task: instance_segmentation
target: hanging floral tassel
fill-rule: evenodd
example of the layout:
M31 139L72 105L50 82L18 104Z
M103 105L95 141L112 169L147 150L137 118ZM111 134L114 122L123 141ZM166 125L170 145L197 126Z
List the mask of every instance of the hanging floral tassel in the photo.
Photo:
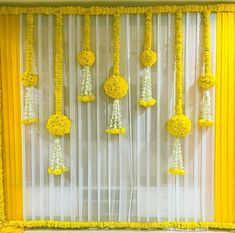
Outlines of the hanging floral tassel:
M181 148L181 143L179 138L184 137L190 132L191 128L191 121L187 116L183 114L183 83L182 66L183 62L182 53L182 45L183 41L182 36L182 13L177 11L176 16L176 33L175 31L176 43L176 98L175 111L175 115L167 121L167 129L170 134L174 137L174 142L172 148L171 155L169 161L169 165L168 172L174 175L184 175L186 172L184 168L183 163Z
M91 66L94 64L95 60L95 54L91 51L90 44L90 15L85 14L84 19L84 34L83 38L84 50L79 53L78 57L78 61L79 63L82 67L81 73L82 85L79 96L78 95L78 100L85 102L90 102L95 100L95 97L93 93L92 79L91 74Z
M155 52L151 50L152 44L152 13L148 12L145 17L145 29L144 50L141 54L140 58L142 63L145 67L145 68L142 73L143 73L141 84L141 93L139 103L142 106L147 108L152 106L155 105L156 101L157 100L152 97L152 93L151 72L151 66L156 63L157 57Z
M204 74L200 76L198 82L203 91L202 95L201 108L201 112L199 122L199 126L203 127L207 127L213 125L214 123L210 107L211 101L209 90L211 88L215 85L215 78L213 74L211 74L211 70L210 51L210 13L211 12L207 11L203 13L203 21L204 41L204 65L205 67Z
M104 84L104 90L107 96L108 96L114 99L112 113L108 129L106 129L106 132L112 134L122 134L126 133L126 130L123 125L121 118L121 114L120 99L121 99L127 94L128 90L128 84L126 80L121 76L119 72L120 58L120 16L121 15L117 14L113 16L113 60L114 64L113 71L113 75L106 80Z
M55 105L56 110L55 114L50 116L47 122L47 127L50 133L55 136L54 146L54 150L48 171L50 173L55 175L59 175L68 170L65 166L64 159L61 142L61 136L65 135L70 133L71 123L70 119L64 115L62 110L63 108L62 102L63 98L63 83L62 72L63 66L62 68L63 54L63 16L59 13L56 17L56 43L55 74Z
M27 14L26 17L26 70L22 75L22 82L26 90L24 102L23 120L22 121L23 124L28 124L37 123L38 119L36 113L34 99L34 86L36 86L38 81L38 77L33 71L33 64L32 66L33 60L34 48L33 44L33 40L34 36L33 37L34 25L34 21L33 14Z

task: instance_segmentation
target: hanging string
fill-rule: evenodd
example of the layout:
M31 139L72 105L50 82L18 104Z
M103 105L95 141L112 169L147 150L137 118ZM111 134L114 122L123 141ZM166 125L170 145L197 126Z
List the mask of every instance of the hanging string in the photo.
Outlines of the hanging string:
M177 175L185 175L185 170L183 164L183 160L182 155L180 138L184 137L190 132L191 128L191 121L187 116L183 114L183 75L182 71L183 57L183 38L182 33L183 35L182 28L182 12L176 12L175 31L175 52L176 74L176 96L175 111L175 115L167 121L167 129L170 134L175 137L172 148L171 155L169 159L169 165L168 170L170 174Z
M156 63L157 58L156 54L152 49L152 13L148 12L145 16L145 23L144 44L144 50L141 54L140 58L142 63L145 67L143 71L141 73L142 78L141 85L141 91L140 98L139 102L140 106L146 107L151 107L155 105L156 101L157 100L152 97L152 91L151 70L151 66Z
M49 117L47 123L47 127L50 133L55 136L54 149L48 172L55 175L59 175L68 170L65 166L64 161L64 157L62 147L61 135L62 136L70 133L71 123L70 119L66 116L63 113L63 63L63 18L62 14L56 14L56 43L55 66L55 80L54 78L55 84L55 113Z
M114 99L112 108L112 112L108 128L106 130L107 133L112 134L122 134L126 133L126 130L124 126L123 126L121 114L121 109L120 105L121 103L120 99L122 99L127 94L128 90L128 84L126 80L120 75L120 15L116 13L113 17L113 74L108 78L107 79L104 84L104 90L107 96L108 96Z
M211 72L210 49L210 13L209 11L205 11L204 13L203 11L203 22L204 46L204 51L203 55L204 59L204 74L202 74L199 78L198 83L202 90L202 98L200 108L200 113L199 126L203 127L207 127L213 125L214 123L211 111L211 99L209 91L210 87L211 89L215 84L215 78L213 74Z
M31 124L36 123L38 122L38 118L36 112L34 100L34 87L37 85L38 81L38 75L33 72L33 66L34 46L33 41L34 43L33 37L34 39L33 31L34 33L34 15L32 14L27 14L26 17L26 34L25 38L26 50L26 69L21 78L22 78L22 82L25 88L24 107L22 124Z
M95 55L91 50L90 28L90 15L86 14L84 16L83 45L83 49L78 55L78 61L81 66L82 66L81 71L82 86L80 90L80 94L78 96L78 100L85 102L90 102L95 100L95 97L93 93L93 89L91 73L91 67L95 62Z

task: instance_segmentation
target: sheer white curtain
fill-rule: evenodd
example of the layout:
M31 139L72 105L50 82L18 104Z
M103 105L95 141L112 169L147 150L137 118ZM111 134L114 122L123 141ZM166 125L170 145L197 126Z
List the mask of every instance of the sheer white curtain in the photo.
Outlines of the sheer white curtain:
M174 48L175 17L171 14L153 15L153 49L158 53L158 62L152 69L153 93L157 100L157 105L150 109L143 109L136 104L140 94L140 72L143 68L139 61L139 56L143 48L144 26L144 15L121 15L121 73L128 81L130 89L128 95L122 100L122 114L128 134L119 136L107 135L105 132L111 112L111 99L105 96L103 89L103 83L110 74L112 69L112 16L95 16L91 18L92 47L96 55L96 63L93 70L93 82L97 98L95 102L86 104L77 101L76 97L81 86L80 67L77 63L76 56L81 49L83 18L79 16L64 16L64 60L63 64L64 72L64 111L72 121L71 135L64 137L63 145L66 164L70 171L58 177L48 174L47 170L53 147L53 137L49 135L45 126L49 115L53 113L54 107L54 85L53 80L54 72L55 16L35 15L35 69L38 73L40 78L38 87L35 91L40 122L37 126L23 126L23 177L24 215L25 219L49 219L79 221L169 221L177 220L186 221L206 221L213 220L214 146L214 131L213 127L201 130L198 126L197 122L199 114L200 92L197 81L202 69L202 22L200 14L184 14L184 89L185 111L193 123L193 129L184 142L183 148L185 167L188 173L182 177L175 177L167 173L168 158L170 154L171 136L166 132L165 125L166 120L174 113L174 75L175 71ZM215 72L216 17L211 15L211 49L212 67ZM24 45L25 17L21 15L21 71L24 71ZM24 94L22 88L22 100Z

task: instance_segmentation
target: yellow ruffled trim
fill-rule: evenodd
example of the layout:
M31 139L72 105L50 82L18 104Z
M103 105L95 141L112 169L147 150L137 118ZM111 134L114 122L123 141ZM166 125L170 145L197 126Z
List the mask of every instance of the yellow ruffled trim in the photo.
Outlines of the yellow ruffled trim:
M169 168L168 171L170 174L175 175L185 175L186 173L186 171L182 169L174 168Z
M39 119L37 118L32 118L30 119L24 119L20 122L22 122L22 124L28 125L36 123L40 122L39 121Z
M107 228L112 229L167 229L171 228L182 229L202 229L235 230L235 223L231 223L209 222L96 222L65 222L49 220L36 220L32 221L9 221L6 225L13 227L24 227L28 229L35 228L42 228L73 229L77 229L94 228L103 229Z
M139 105L145 107L146 108L154 106L156 103L157 102L156 99L152 98L153 99L147 100L141 99L138 101Z
M199 119L198 124L200 125L198 126L204 127L208 127L213 125L214 123L214 121L212 120L203 119Z
M116 134L114 135L121 134L125 134L126 133L126 129L124 128L108 128L107 130L106 128L106 133L111 134Z
M63 173L68 171L68 168L64 167L57 169L48 168L48 172L49 174L60 175Z
M0 228L0 233L23 233L24 231L24 229L23 228L13 227L2 227L4 228Z
M96 97L95 99L95 96L82 96L80 95L76 98L79 98L77 99L83 102L90 102L95 101Z

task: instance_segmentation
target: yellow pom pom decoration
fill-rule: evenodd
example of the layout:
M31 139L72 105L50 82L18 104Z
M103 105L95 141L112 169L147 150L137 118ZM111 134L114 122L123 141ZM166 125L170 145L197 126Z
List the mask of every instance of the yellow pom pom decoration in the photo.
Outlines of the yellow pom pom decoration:
M38 81L38 75L34 73L31 71L25 71L22 75L22 82L25 87L31 87L36 85Z
M175 175L185 175L186 173L186 171L182 169L174 168L169 168L168 171L170 174Z
M151 67L156 62L157 58L156 52L155 52L150 49L146 49L148 50L143 51L141 54L140 58L143 65L147 67Z
M116 134L114 135L121 134L125 134L126 133L126 129L124 128L108 128L107 130L106 128L106 133L111 134Z
M108 96L114 99L120 99L124 97L127 94L128 90L128 84L127 82L122 76L118 75L113 75L107 79L104 84L104 90L107 96Z
M209 74L207 75L201 75L199 78L198 83L200 87L204 89L208 89L214 86L216 82L215 76L213 74Z
M147 100L141 99L138 101L140 106L147 108L154 106L156 103L157 102L156 99L152 98L153 99Z
M62 114L55 114L51 115L47 122L47 128L52 135L58 136L62 136L70 133L71 123L70 119L66 116Z
M198 126L204 127L208 127L213 125L214 123L214 121L213 120L203 119L199 119L198 124L200 125Z
M64 167L63 167L56 169L48 168L48 173L51 174L56 175L57 176L62 174L63 173L68 171L68 168Z
M186 116L182 114L183 115L175 115L167 121L167 129L170 134L176 137L184 137L190 132L191 128L191 120Z
M95 62L95 54L90 50L85 50L81 51L78 55L78 61L80 65L85 66L92 66Z

